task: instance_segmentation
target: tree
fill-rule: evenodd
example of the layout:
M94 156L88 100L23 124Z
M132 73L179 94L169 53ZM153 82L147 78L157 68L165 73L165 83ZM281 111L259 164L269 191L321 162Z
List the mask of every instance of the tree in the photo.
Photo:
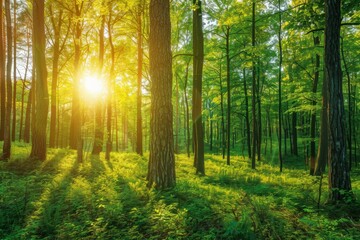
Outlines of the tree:
M3 153L2 158L5 160L10 158L11 152L11 121L12 103L13 99L12 98L12 84L11 80L12 58L12 32L11 23L10 4L10 0L5 0L6 27L7 39L7 54L6 77L6 112L5 116L4 137Z
M143 142L142 137L143 139L142 128L142 111L141 113L142 105L142 71L143 60L142 33L142 20L143 6L143 2L144 1L140 0L138 4L137 15L137 32L137 45L138 51L137 55L138 57L137 62L138 60L137 71L137 132L136 147L136 151L139 155L143 155Z
M4 42L3 37L4 39L3 32L4 34L3 28L4 24L3 23L3 14L0 14L0 140L4 140L5 127L6 99L6 93L5 95L6 90L5 69L5 53ZM3 0L0 0L0 13L4 12L3 11Z
M173 109L171 100L172 96L172 65L171 42L170 4L169 0L151 0L149 12L150 16L149 54L150 64L151 90L151 104L150 127L150 154L148 166L148 173L147 178L149 187L153 186L158 189L164 189L174 186L176 181L175 176L174 141L173 140Z
M33 0L33 51L35 74L35 105L32 111L35 111L34 126L33 139L31 152L30 157L41 160L46 160L46 152L47 148L46 143L46 138L47 120L49 101L48 96L47 77L47 73L45 55L45 35L44 12L44 0Z
M205 175L204 156L204 138L202 118L202 77L203 73L204 51L203 31L202 26L202 19L201 0L193 0L194 9L193 12L193 110L192 114L193 122L193 131L194 153L194 164L196 168L196 173Z
M78 1L74 0L75 10L75 24L74 35L75 33L74 40L74 71L73 81L74 81L72 102L70 130L69 140L69 144L71 149L77 149L77 145L79 141L81 135L80 108L79 83L80 80L81 54L82 41L81 40L83 27L82 16L84 1Z
M103 114L102 115L103 109L103 104L101 99L97 99L96 101L95 112L95 128L94 143L93 147L92 154L97 155L99 155L102 150L103 146L104 131ZM103 69L105 48L104 43L105 19L105 15L103 13L101 16L101 25L99 31L99 58L98 75L101 79Z
M345 201L351 192L351 183L348 159L346 157L346 149L345 145L346 141L345 134L345 117L344 102L342 88L342 78L340 54L340 37L341 15L341 0L325 0L325 59L325 80L327 83L328 100L327 98L328 116L328 121L329 143L328 147L329 175L329 202Z

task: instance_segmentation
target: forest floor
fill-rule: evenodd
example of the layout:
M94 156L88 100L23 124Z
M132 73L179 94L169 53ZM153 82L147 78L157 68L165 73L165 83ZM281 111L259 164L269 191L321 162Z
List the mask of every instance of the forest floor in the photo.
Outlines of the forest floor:
M278 167L264 162L257 163L257 170L251 170L248 161L241 157L232 157L232 165L228 167L219 155L206 155L206 176L197 176L192 166L192 160L183 155L176 155L177 186L164 192L146 188L147 158L131 153L112 153L110 161L106 161L103 155L96 157L87 154L83 163L77 163L75 152L67 149L49 149L48 160L44 162L36 162L26 159L30 151L30 146L18 143L12 149L14 155L9 162L0 162L0 239L360 239L360 172L357 168L352 173L352 186L358 202L342 205L331 206L326 204L327 190L327 177L322 180L322 194L319 202L319 193L320 177L310 177L301 159L285 158L285 167L283 173L279 173Z

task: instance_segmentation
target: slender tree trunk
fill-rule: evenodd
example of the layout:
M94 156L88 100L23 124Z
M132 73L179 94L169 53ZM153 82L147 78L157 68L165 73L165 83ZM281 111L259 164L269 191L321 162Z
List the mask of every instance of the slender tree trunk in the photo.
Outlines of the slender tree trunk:
M349 165L348 159L346 157L345 116L343 95L342 88L342 78L340 54L340 35L341 13L341 0L325 0L325 79L328 83L328 90L329 96L327 106L328 104L328 119L329 143L328 148L329 174L329 202L334 203L348 200L352 196L351 189L351 183Z
M248 151L248 156L250 160L252 158L251 149L251 137L250 128L249 113L249 109L248 96L246 79L245 67L243 70L243 83L245 99L245 114L246 132L247 145Z
M315 109L313 109L311 115L310 132L311 143L310 144L310 175L314 175L316 172L317 174L316 175L322 175L318 172L322 172L324 170L320 171L321 170L316 168L316 156L315 147L316 127L316 113ZM317 92L317 88L319 79L320 65L320 55L316 53L315 66L315 73L313 83L312 91L314 94ZM320 43L320 39L318 36L314 37L314 46L317 47ZM314 100L313 99L312 104L313 108L316 106L316 101Z
M137 77L137 120L136 124L137 128L136 151L139 155L143 155L143 143L142 122L142 111L141 113L142 105L142 67L143 63L142 34L142 1L139 2L137 21L138 21L137 43L138 56Z
M174 186L176 181L175 176L175 161L173 135L173 109L171 100L172 96L172 65L171 42L170 4L169 0L150 0L150 25L149 48L150 70L150 76L152 81L151 88L151 97L150 154L147 179L148 181L148 187L154 187L158 189L165 189Z
M95 130L94 143L93 147L92 154L97 155L99 155L102 150L103 146L104 132L103 106L104 105L102 99L98 98L100 99L96 99L95 110ZM102 76L104 58L105 48L104 43L105 21L105 15L102 15L101 26L100 25L99 38L99 64L98 75L102 82L103 81Z
M36 84L35 97L36 104L35 105L34 111L36 111L35 118L33 137L32 147L30 157L41 160L46 160L46 154L47 150L46 141L46 136L47 120L49 100L48 99L47 74L45 55L45 34L44 11L44 0L33 0L33 15L34 21L33 34L34 38L33 47L34 65L36 73L35 74L36 78L35 83Z
M24 110L25 92L27 76L28 74L29 65L30 57L30 47L31 49L30 42L30 34L27 34L27 57L26 61L24 77L22 83L21 105L20 122L19 136L19 140L20 142L23 138L24 139L23 129L23 125L24 119L23 120Z
M279 65L278 86L278 120L278 137L279 141L278 152L280 167L280 171L281 173L283 168L282 149L282 142L281 144L282 136L282 130L281 132L282 126L282 83L281 85L282 79L282 63L283 59L282 52L282 23L281 4L281 0L279 0L278 4L279 16L279 30L278 34L279 48ZM286 150L286 144L285 146L285 152Z
M107 128L106 135L107 139L106 146L106 152L105 156L106 160L110 160L110 153L112 149L112 100L113 94L111 89L113 85L113 81L115 73L115 48L113 42L111 24L111 17L112 19L111 10L110 12L109 10L110 14L108 22L108 27L109 43L111 51L111 63L110 76L108 80L108 88L107 103L106 101L107 107Z
M229 43L230 37L230 27L226 25L226 35L225 33L226 39L226 68L227 80L226 78L227 84L227 136L226 144L227 152L227 165L230 165L230 147L231 123L231 90L230 71L230 54L229 56L230 47Z
M32 81L30 88L28 96L26 111L25 116L24 137L23 135L23 138L25 143L29 143L30 141L31 120L32 113L33 97L34 89L33 87L34 85Z
M17 22L16 15L16 0L14 0L13 11L13 19L14 24L13 29L13 47L14 51L13 56L13 86L13 101L12 105L13 109L12 116L12 131L11 136L12 142L16 140L16 112L17 92L17 71L16 73L17 67L17 41L17 27L16 20Z
M78 1L75 1L75 19L76 17L75 25L74 48L74 72L75 70L73 81L73 90L71 116L70 128L69 141L70 148L75 150L78 149L77 145L79 141L79 137L81 134L81 120L80 122L81 117L80 108L81 108L80 103L79 86L81 66L81 49L82 45L81 41L82 33L82 19L81 21L82 14L83 2L79 3Z
M10 158L11 152L11 121L12 103L13 99L12 98L12 84L11 80L12 58L12 32L11 21L10 4L10 0L5 0L6 27L7 29L7 56L6 79L6 111L5 120L4 137L3 152L2 159L7 160Z
M256 67L255 56L251 56L253 57L252 62L252 132L253 136L252 141L252 169L255 169L256 159L256 152L257 145L256 147L257 140L257 130L256 109ZM256 25L255 19L256 5L255 1L253 1L252 6L252 45L253 49L254 49L256 45L255 32Z
M0 14L0 141L3 141L4 139L6 115L6 92L5 63L5 59L6 53L5 55L4 36L4 32L3 25L4 27L3 18L3 14ZM3 13L3 0L0 0L0 13Z
M222 66L220 61L219 83L220 87L220 98L221 116L221 144L222 154L222 158L225 159L225 149L226 151L225 144L225 128L224 111L224 100L223 93L222 76Z
M341 50L342 58L344 66L347 79L348 102L348 132L347 136L348 140L349 158L349 168L351 171L353 159L352 152L352 133L353 129L352 124L352 115L354 114L352 110L352 106L351 89L351 80L350 75L347 64L346 59L344 52L343 43L343 38L341 38Z
M57 92L58 78L59 68L60 46L60 35L62 23L62 15L63 11L61 9L57 21L55 20L51 4L50 6L50 10L52 26L54 30L54 34L53 57L52 79L51 88L51 106L50 129L49 146L50 148L54 148L56 146L55 142L56 136L56 129L57 109Z
M187 139L186 145L187 153L188 158L190 158L190 147L191 143L190 134L190 117L188 100L187 93L188 76L189 68L189 63L191 62L188 62L186 68L185 74L184 89L184 93L186 112L186 125L187 135L186 139Z

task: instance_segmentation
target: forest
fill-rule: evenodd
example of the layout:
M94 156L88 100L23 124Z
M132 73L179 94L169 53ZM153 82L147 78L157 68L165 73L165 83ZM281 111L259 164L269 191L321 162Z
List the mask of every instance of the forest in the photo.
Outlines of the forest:
M355 0L83 0L0 0L0 167L0 239L337 239L360 239L360 148L359 129L360 113L360 3Z

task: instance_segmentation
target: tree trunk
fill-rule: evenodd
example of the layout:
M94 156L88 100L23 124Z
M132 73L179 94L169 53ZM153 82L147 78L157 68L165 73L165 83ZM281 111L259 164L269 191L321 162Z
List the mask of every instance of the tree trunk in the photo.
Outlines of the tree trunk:
M108 84L108 88L107 103L106 101L107 107L107 120L106 127L107 125L106 138L107 136L106 149L105 158L106 160L110 160L110 153L112 149L112 96L113 98L112 88L115 70L115 48L113 42L111 24L111 17L112 19L111 10L110 12L109 10L110 14L108 22L108 27L109 43L111 51L111 63L110 76L107 83ZM113 6L110 3L109 7Z
M188 100L187 93L188 74L189 70L189 63L191 62L187 62L185 74L184 87L184 93L186 112L186 133L187 131L186 137L187 135L186 139L187 139L186 143L187 155L189 159L190 157L190 147L191 143L190 134L190 117Z
M139 2L138 10L138 14L137 19L138 23L137 42L137 48L138 52L137 54L138 58L137 73L137 120L136 124L137 128L136 147L136 151L139 155L143 156L143 143L142 122L142 89L141 91L142 85L142 67L143 63L142 34L142 1Z
M148 187L154 187L158 189L165 189L174 186L176 181L175 174L175 161L173 135L173 121L172 92L172 65L171 42L170 4L169 0L150 0L150 24L149 47L150 70L151 84L151 95L150 146L150 153L147 178L148 182Z
M247 89L246 76L245 71L245 67L243 70L243 82L245 101L245 114L246 132L247 145L248 151L248 156L250 160L252 157L251 150L251 146L250 129L249 112L248 94Z
M227 150L227 165L230 165L230 146L231 122L231 90L230 71L230 58L229 54L230 48L229 42L230 38L230 27L226 25L226 35L225 33L226 39L226 68L227 80L226 78L227 86L227 136L226 144Z
M30 88L28 96L26 111L25 116L24 137L23 135L23 138L25 143L29 143L30 141L31 120L32 112L32 107L34 91L34 85L32 81Z
M348 200L352 196L351 191L351 183L348 158L346 158L345 133L345 116L343 95L342 88L342 78L340 54L340 35L341 13L341 0L325 0L325 79L328 83L328 90L329 96L327 104L328 108L328 120L329 142L328 146L329 176L329 202L334 203Z
M6 92L5 63L5 55L6 57L4 42L4 32L3 25L4 27L3 18L3 14L0 14L0 141L4 140L5 127L6 109ZM3 0L0 0L0 13L4 12L3 11Z
M318 174L315 175L322 175L318 172L321 170L316 168L316 156L315 147L316 127L316 113L315 109L313 109L311 115L310 132L310 140L311 138L310 147L310 175L314 175L317 171ZM320 63L320 55L316 53L315 66L315 73L313 83L312 91L315 97L315 95L317 91L318 81L319 81ZM314 37L314 46L317 47L320 43L320 39L318 36ZM313 99L312 104L313 108L316 106L316 101L314 100ZM323 172L324 169L320 171Z
M36 78L35 82L36 86L35 93L35 106L34 111L36 111L35 118L33 137L32 147L30 157L41 160L46 160L46 152L47 148L46 143L46 134L47 120L49 100L48 98L47 75L46 63L45 56L45 35L44 12L44 0L33 0L33 17L34 21L33 32L33 50L35 73Z
M94 143L93 147L92 154L97 155L99 155L102 150L103 146L104 132L103 106L103 101L99 98L100 96L99 95L97 100L96 98L95 111L95 130ZM102 74L104 58L104 54L105 50L104 45L104 41L105 21L105 15L102 15L101 26L100 25L99 36L99 62L98 75L100 80L104 81L102 78Z
M16 137L16 112L17 92L17 71L16 73L17 67L17 43L16 45L17 39L17 25L18 24L14 24L13 29L13 51L14 49L13 56L13 101L12 105L13 109L12 114L12 127L11 132L12 130L11 137L12 141L15 141ZM13 9L13 18L14 23L16 23L17 19L16 18L16 0L14 0Z
M80 3L77 1L75 1L75 25L74 48L74 69L73 86L73 90L71 116L70 128L69 141L70 148L75 150L77 149L78 139L81 134L80 109L79 83L80 79L81 64L80 59L81 61L81 49L82 45L81 41L82 33L82 24L81 19L82 15L83 1Z
M29 67L30 57L30 47L31 49L30 42L30 34L27 34L27 54L25 70L24 77L22 81L22 89L21 100L21 104L20 123L19 136L19 140L20 142L23 138L24 139L23 129L23 125L24 119L23 120L24 110L25 92L27 76Z
M278 34L279 48L279 63L278 84L278 120L278 137L279 141L278 152L280 167L280 171L281 173L283 168L282 149L282 142L281 144L282 136L282 130L281 132L282 126L282 84L281 86L282 78L282 63L283 59L282 52L282 35L281 37L282 31L282 22L281 5L280 7L281 1L279 0L278 4L279 16L279 30ZM286 150L286 144L285 146L285 152Z
M204 133L202 121L202 77L203 73L204 51L203 30L202 21L202 17L201 0L193 0L193 4L198 6L193 11L193 110L192 114L193 122L193 129L194 137L193 135L194 149L194 161L196 169L196 173L204 175L205 174L204 157Z
M351 80L350 75L347 64L344 52L343 43L343 38L341 38L341 53L344 66L347 79L348 102L348 132L347 136L348 140L349 158L349 170L351 170L352 166L353 159L352 150L352 134L353 130L352 123L352 117L353 113L355 115L352 110L352 106L351 87Z
M221 61L220 64L219 80L220 90L220 98L221 116L221 144L222 154L222 158L225 159L225 149L226 151L225 144L225 128L224 111L224 102L223 91L222 78L222 74Z
M256 156L257 144L256 146L257 140L257 130L256 109L256 68L255 57L253 54L252 59L252 110L252 135L253 133L252 142L252 159L251 163L252 165L252 169L255 169L256 160ZM255 0L252 4L252 46L255 51L256 40L255 37L255 31L256 25L255 19L256 5Z
M6 111L5 120L4 137L3 152L2 159L7 160L10 158L11 152L11 121L12 103L13 99L12 98L12 84L11 80L12 58L12 34L11 21L10 4L10 0L5 0L6 27L7 29L7 52L6 87Z
M51 107L50 128L49 147L51 148L55 148L56 130L57 108L57 92L58 78L59 68L60 46L60 35L62 23L62 15L63 11L61 10L60 10L58 19L56 20L55 20L51 4L50 7L50 11L52 26L54 30L54 34L53 57L52 79L51 88Z

